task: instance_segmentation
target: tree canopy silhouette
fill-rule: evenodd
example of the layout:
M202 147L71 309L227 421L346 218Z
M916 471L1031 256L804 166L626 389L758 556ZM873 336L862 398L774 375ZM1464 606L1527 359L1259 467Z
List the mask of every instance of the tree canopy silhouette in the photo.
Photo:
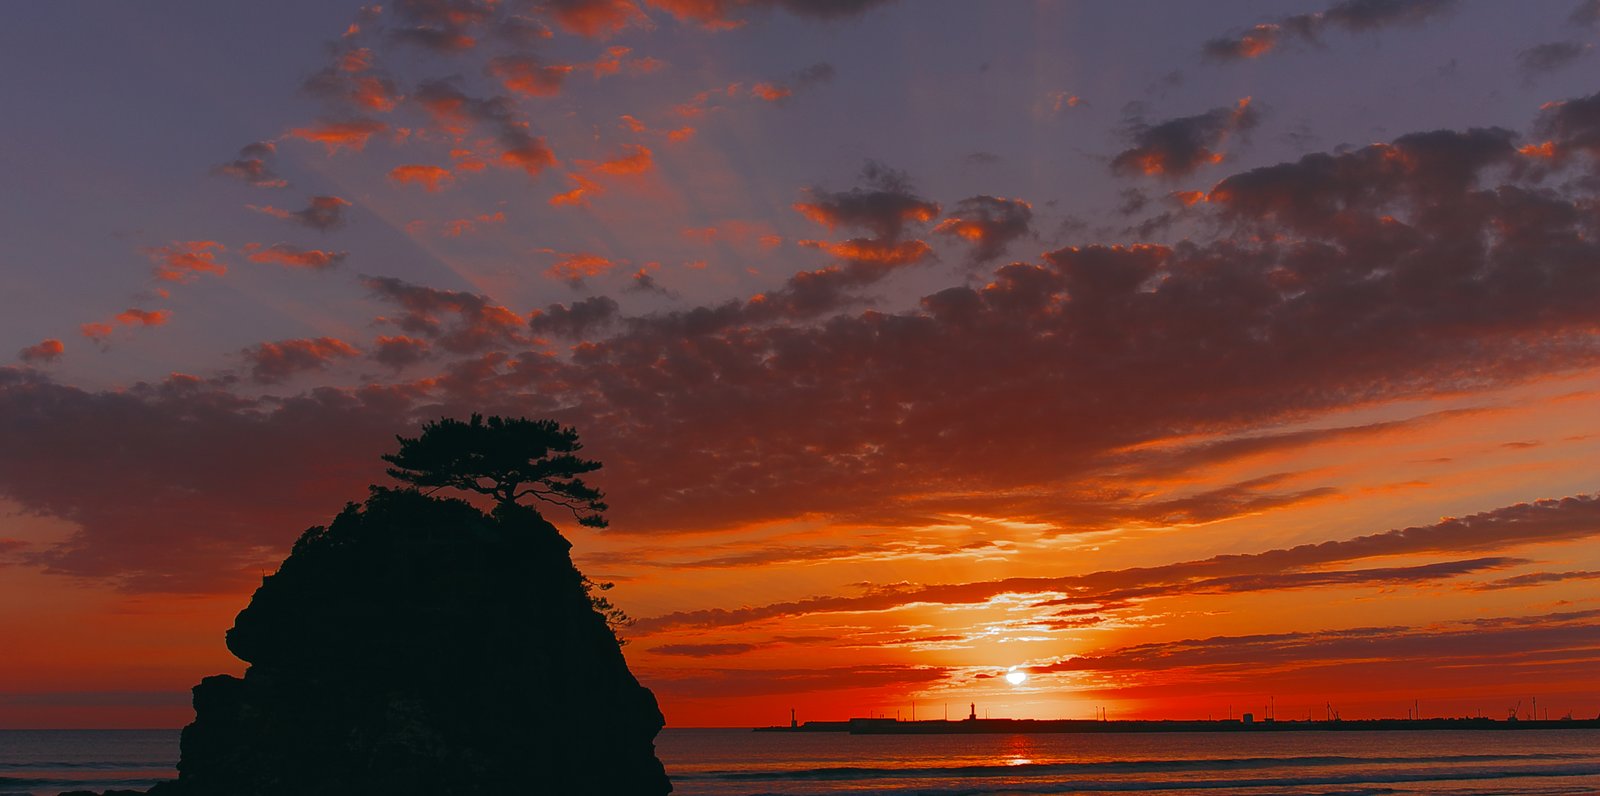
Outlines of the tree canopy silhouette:
M381 457L393 466L386 471L390 476L420 488L455 488L490 496L501 504L515 504L527 496L568 509L582 526L605 527L607 523L602 514L607 508L602 492L585 484L578 476L601 468L601 463L574 455L583 448L576 431L552 421L473 414L467 423L449 417L425 424L418 438L398 437L400 451Z

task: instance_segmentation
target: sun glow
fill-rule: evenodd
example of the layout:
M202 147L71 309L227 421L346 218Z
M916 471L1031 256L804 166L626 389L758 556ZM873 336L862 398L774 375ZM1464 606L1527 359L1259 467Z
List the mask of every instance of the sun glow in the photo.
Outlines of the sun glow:
M1006 681L1013 685L1020 685L1026 681L1028 676L1026 672L1021 670L1016 667L1011 667L1005 675Z

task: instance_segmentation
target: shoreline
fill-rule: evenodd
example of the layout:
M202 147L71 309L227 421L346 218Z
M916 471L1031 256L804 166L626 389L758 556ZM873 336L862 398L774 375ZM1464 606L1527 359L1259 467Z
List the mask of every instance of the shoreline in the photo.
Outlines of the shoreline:
M751 728L755 732L796 733L842 733L854 735L1125 733L1154 733L1197 732L1206 733L1416 731L1502 731L1600 729L1600 719L1497 720L1486 718L1365 719L1316 721L1302 720L1279 720L1245 721L1237 719L1209 720L984 719L904 721L897 719L855 718L844 721L811 721L798 725Z

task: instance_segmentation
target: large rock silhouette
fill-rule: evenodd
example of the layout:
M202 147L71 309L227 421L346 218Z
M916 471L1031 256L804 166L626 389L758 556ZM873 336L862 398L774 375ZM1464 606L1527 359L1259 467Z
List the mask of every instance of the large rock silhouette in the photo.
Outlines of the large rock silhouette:
M630 674L613 633L593 606L563 537L533 509L505 503L488 516L465 502L427 497L413 490L374 489L364 506L350 505L328 527L307 530L277 573L265 579L226 637L229 649L250 665L243 678L209 676L194 689L195 721L183 731L179 779L152 792L163 796L311 796L357 794L665 794L672 790L652 744L664 721L653 695Z

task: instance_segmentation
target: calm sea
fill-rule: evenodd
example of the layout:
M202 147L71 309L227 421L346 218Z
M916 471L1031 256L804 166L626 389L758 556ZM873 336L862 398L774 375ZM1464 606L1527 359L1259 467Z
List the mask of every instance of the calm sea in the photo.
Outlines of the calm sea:
M667 729L658 739L658 750L680 796L852 794L856 796L970 796L1067 793L1216 794L1352 796L1368 794L1450 794L1454 796L1501 794L1600 794L1600 731L1571 731L1091 735L851 736L840 734L773 734L734 730ZM144 787L174 774L178 735L176 731L0 731L0 794L50 795L74 788Z

